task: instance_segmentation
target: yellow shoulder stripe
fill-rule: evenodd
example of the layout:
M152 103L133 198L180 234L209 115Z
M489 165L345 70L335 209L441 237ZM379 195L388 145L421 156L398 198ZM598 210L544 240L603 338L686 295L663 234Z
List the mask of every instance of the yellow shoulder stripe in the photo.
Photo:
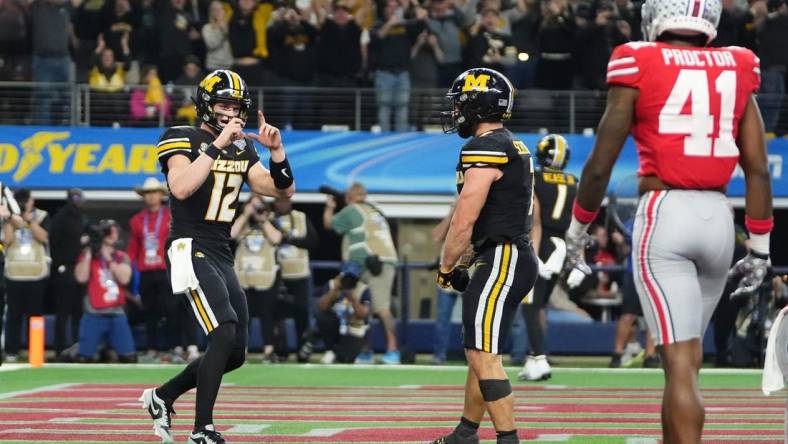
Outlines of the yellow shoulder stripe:
M160 153L174 149L181 149L185 148L187 149L191 149L191 142L171 142L158 146L157 152Z
M466 156L461 156L462 163L482 163L501 164L505 164L509 161L507 157L482 156L472 155Z

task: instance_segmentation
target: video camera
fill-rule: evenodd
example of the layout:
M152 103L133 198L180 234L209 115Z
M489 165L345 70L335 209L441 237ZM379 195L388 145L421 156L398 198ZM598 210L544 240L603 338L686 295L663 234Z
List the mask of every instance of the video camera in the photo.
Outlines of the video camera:
M89 245L93 256L97 255L101 247L104 238L110 234L113 226L118 227L120 226L112 219L103 219L98 222L99 223L87 225L84 232L89 236L88 245Z
M337 211L346 205L345 199L344 192L338 190L328 185L323 184L317 189L320 193L329 195L333 196L336 202Z
M359 282L362 270L360 266L354 262L347 261L343 264L340 271L341 278L340 281L340 290L353 290Z

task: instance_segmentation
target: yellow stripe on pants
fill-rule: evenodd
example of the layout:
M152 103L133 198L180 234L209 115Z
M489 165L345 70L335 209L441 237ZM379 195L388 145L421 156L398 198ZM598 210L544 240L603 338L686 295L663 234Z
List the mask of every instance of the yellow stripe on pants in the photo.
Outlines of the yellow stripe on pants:
M208 316L196 291L194 290L190 290L190 293L201 316L206 326L208 333L210 333L214 328Z
M504 244L502 258L498 276L487 300L487 307L482 331L483 333L482 350L489 353L491 352L492 329L496 302L500 294L508 274L508 270L511 253L511 244Z

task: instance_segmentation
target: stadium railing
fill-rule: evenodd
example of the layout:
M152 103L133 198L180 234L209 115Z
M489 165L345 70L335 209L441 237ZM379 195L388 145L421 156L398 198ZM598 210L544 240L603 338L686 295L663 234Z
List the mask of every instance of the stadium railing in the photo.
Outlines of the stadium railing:
M6 124L25 125L29 124L83 126L160 127L190 123L192 86L165 85L164 89L170 102L169 110L141 119L131 118L130 101L133 92L146 86L127 86L117 92L101 92L91 89L89 85L68 83L52 84L25 82L0 82L0 120ZM250 116L250 125L256 125L256 107L261 105L269 122L284 128L288 125L295 129L333 129L370 130L378 123L374 88L264 87L251 89L254 109ZM595 128L604 110L606 96L604 91L567 91L521 90L516 93L512 120L507 125L517 132L541 132L582 133ZM414 130L435 129L440 128L440 112L447 109L444 89L412 89L409 107L409 119ZM788 133L788 100L783 100L778 133ZM49 117L41 112L50 109Z

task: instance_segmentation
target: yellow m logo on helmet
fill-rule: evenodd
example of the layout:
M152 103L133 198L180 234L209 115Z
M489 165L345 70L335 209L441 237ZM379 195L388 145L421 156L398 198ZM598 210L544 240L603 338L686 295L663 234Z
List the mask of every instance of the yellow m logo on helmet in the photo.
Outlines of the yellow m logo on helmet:
M463 92L470 91L488 91L488 83L491 75L485 74L481 74L477 76L469 73L465 78L465 82L462 90Z
M203 82L199 85L209 92L212 92L213 88L214 88L215 84L221 81L221 77L217 76L214 76L203 80Z

